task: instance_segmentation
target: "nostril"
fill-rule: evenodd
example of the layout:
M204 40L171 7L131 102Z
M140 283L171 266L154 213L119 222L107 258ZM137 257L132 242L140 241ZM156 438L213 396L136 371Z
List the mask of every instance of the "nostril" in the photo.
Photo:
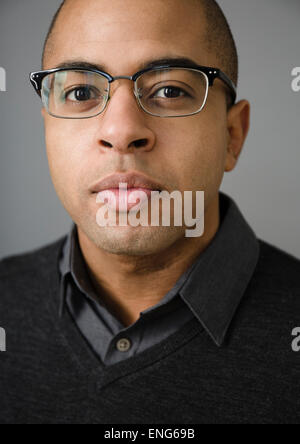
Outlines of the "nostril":
M144 138L145 139L140 139L136 140L129 145L132 145L136 147L136 148L140 148L148 145L148 139ZM113 146L112 144L104 140L101 140L100 143L102 146L112 148Z
M112 144L110 144L110 143L103 140L101 140L101 144L105 146L105 147L109 147L112 148Z
M147 139L139 139L140 140L136 140L134 143L135 147L138 148L139 148L143 147L147 145Z

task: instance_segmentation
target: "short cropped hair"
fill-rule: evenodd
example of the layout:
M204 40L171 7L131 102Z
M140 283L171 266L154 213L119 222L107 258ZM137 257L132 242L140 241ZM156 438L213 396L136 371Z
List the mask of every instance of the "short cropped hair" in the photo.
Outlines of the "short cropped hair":
M204 12L206 20L206 30L205 37L207 45L209 51L214 52L217 57L219 64L218 68L222 69L231 79L237 87L238 81L238 55L236 46L230 26L222 10L215 0L198 0ZM44 66L45 57L47 53L47 47L61 10L66 2L66 0L63 1L53 18L48 31L43 48L42 65Z

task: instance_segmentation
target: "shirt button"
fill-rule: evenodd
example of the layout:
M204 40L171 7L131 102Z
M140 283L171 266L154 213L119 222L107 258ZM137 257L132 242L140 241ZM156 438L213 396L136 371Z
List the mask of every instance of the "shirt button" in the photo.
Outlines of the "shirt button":
M129 339L123 338L119 340L118 341L116 345L118 351L123 352L127 352L131 347L131 343Z

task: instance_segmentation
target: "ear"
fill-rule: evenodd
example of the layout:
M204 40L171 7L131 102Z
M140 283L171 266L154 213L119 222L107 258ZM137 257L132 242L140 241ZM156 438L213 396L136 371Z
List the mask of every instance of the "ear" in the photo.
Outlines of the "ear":
M227 149L227 153L225 167L226 172L232 171L235 167L242 150L243 146L249 130L250 122L250 103L246 100L242 100L230 108L227 115L228 144Z
M42 117L44 117L45 119L46 111L44 107L41 108L41 113Z

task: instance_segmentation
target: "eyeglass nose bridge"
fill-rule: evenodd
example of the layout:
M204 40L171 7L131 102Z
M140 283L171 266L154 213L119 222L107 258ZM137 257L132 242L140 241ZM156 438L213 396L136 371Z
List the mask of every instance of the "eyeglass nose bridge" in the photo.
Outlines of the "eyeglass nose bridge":
M111 77L109 80L109 84L113 83L116 80L121 80L123 79L133 81L135 86L136 86L135 81L135 76L114 76L116 77ZM141 96L140 95L139 91L136 91L135 87L133 92L136 98L139 100ZM109 101L109 96L108 99Z
M133 76L115 76L117 77L113 77L110 79L110 83L111 83L116 80L122 79L133 80Z

